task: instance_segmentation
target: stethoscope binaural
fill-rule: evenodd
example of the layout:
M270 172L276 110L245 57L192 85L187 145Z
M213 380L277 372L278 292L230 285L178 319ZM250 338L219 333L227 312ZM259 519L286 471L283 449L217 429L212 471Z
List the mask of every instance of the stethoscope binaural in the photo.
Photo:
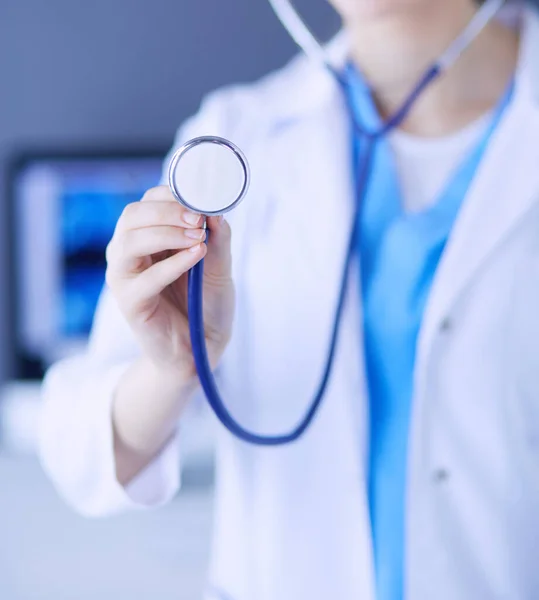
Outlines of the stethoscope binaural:
M328 355L319 387L305 415L291 432L279 435L260 435L247 430L234 419L221 398L213 376L206 349L203 316L203 286L204 260L200 261L188 274L188 313L192 350L197 371L203 390L214 413L225 428L239 439L249 443L267 446L283 445L297 440L312 423L326 390L334 360L340 322L342 316L351 265L359 234L359 212L370 178L371 160L376 141L401 124L418 98L428 85L453 65L458 58L502 7L504 0L487 0L478 10L465 29L433 65L427 70L400 109L376 131L367 131L356 119L351 103L347 79L331 63L323 49L299 16L289 0L268 0L280 21L303 51L327 70L334 77L344 94L354 130L365 141L356 173L356 212L343 271ZM238 147L228 140L212 135L189 140L173 155L169 168L169 185L176 199L188 209L206 216L221 215L233 209L244 199L249 187L250 171L247 159ZM202 164L209 166L203 177L196 176L194 166ZM209 184L213 170L221 179L218 186Z

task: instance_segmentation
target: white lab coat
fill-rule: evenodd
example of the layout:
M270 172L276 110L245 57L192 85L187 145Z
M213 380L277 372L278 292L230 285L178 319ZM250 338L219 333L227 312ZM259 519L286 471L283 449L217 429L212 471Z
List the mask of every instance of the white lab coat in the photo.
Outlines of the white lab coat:
M408 464L405 565L406 598L413 600L534 600L539 594L539 17L526 8L522 52L514 100L497 131L462 208L438 270L425 313L418 344ZM325 361L354 203L347 117L338 88L322 70L300 57L281 71L252 86L228 88L209 97L198 116L181 129L177 142L195 135L215 134L230 138L244 150L254 170L250 195L231 217L238 303L234 337L221 365L222 389L234 414L245 425L268 434L290 429L303 413L317 385ZM280 448L258 448L239 442L218 426L215 526L209 582L233 600L374 600L372 550L365 481L368 411L361 345L360 295L357 276L350 287L335 367L324 403L311 428L299 442ZM136 344L107 291L101 301L87 355L56 364L47 377L41 447L42 462L61 493L81 514L96 515L166 503L178 489L178 436L126 491L115 481L110 411L114 388L122 372L137 353Z

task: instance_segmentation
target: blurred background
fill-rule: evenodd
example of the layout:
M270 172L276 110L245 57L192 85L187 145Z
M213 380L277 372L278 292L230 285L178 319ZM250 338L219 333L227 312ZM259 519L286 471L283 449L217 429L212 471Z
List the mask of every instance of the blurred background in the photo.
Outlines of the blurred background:
M43 475L35 456L35 435L40 406L39 383L45 369L54 360L83 349L104 275L104 250L122 208L158 182L164 156L180 123L196 110L205 93L225 84L251 81L284 64L296 50L263 0L94 0L88 3L71 0L0 0L0 342L0 599L5 600L106 600L114 598L175 600L199 598L203 587L211 526L212 482L212 437L208 425L200 419L186 427L184 488L175 502L164 510L101 521L83 520L65 507ZM320 36L326 39L339 26L324 0L304 0L297 3Z

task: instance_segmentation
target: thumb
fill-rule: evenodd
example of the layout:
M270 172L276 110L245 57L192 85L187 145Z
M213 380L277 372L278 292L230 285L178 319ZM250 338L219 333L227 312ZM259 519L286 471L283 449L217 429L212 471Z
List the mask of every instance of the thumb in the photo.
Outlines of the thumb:
M227 221L222 217L210 217L207 219L208 235L208 251L205 260L205 274L215 281L231 279L231 230Z

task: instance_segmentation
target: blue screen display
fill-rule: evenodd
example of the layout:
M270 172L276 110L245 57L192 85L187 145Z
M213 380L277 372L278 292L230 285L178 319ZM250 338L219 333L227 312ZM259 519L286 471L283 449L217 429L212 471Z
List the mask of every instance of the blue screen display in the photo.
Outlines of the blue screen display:
M59 235L62 249L61 296L56 317L59 327L59 333L62 337L83 336L89 333L98 299L104 283L106 265L105 256L106 248L113 235L116 224L126 205L140 200L146 190L158 184L162 165L161 160L147 161L126 161L101 165L74 165L64 173L60 204Z

